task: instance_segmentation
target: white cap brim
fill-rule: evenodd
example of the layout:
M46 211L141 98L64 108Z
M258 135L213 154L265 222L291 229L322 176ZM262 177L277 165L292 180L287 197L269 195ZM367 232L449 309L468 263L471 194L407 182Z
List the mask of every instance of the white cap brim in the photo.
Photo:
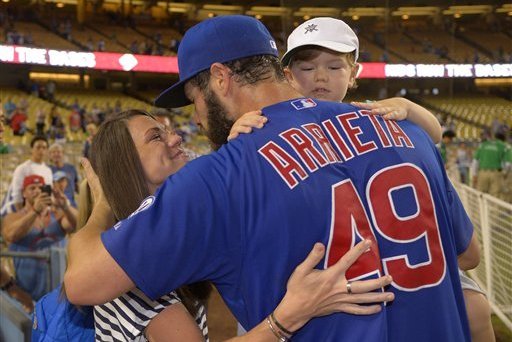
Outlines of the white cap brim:
M310 47L318 46L323 47L336 52L343 53L349 53L357 50L354 47L346 44L329 41L316 41L312 44L308 44L308 43L294 47L290 50L285 53L282 58L281 61L284 66L288 65L291 57L294 51L295 51L299 48L307 46L312 46ZM356 58L357 60L357 55Z

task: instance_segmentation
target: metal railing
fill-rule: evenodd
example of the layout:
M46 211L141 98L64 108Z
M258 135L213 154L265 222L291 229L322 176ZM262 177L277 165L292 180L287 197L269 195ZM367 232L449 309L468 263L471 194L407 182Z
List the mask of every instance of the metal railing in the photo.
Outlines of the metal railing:
M48 265L48 271L46 275L46 292L49 292L51 289L51 282L52 266L50 258L51 258L51 253L49 249L44 250L31 252L15 251L0 251L0 258L8 257L17 258L25 258L40 259L45 261Z
M508 203L460 183L454 182L454 186L473 224L481 245L481 260L479 266L469 272L470 276L484 289L493 311L512 332L512 204Z

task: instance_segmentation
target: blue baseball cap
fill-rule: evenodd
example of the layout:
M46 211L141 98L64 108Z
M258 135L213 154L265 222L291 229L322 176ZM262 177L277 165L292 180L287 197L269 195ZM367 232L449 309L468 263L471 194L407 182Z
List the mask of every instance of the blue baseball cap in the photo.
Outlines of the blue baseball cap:
M187 30L179 46L178 52L179 81L160 94L155 101L155 105L159 107L172 108L185 106L192 103L185 97L184 84L199 73L210 68L216 62L223 63L247 57L262 55L268 55L279 56L276 43L267 29L260 21L250 16L238 15L230 15L211 18L203 21Z
M68 178L68 176L66 172L62 171L55 171L57 172L53 173L53 181L56 182L64 178Z

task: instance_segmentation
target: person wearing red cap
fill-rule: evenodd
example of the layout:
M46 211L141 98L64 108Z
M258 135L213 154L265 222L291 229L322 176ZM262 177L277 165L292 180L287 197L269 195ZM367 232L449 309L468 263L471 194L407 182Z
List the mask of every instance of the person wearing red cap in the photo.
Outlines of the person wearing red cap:
M66 234L74 230L76 223L76 215L68 204L68 201L62 191L54 190L52 196L41 190L46 181L41 175L32 174L24 177L22 184L23 207L19 210L4 216L2 234L3 238L9 245L9 251L26 252L32 252L45 250L55 243L63 239ZM41 259L13 257L17 278L17 284L31 295L33 299L37 300L45 294L49 289L46 281L49 270L47 262ZM56 211L62 211L63 214L57 215Z
M30 145L31 149L31 157L16 167L13 173L12 179L7 191L6 195L2 202L2 206L0 211L0 215L4 216L9 213L17 211L23 207L23 196L22 198L23 182L24 178L29 175L36 174L42 176L47 184L51 184L52 180L52 171L49 166L45 163L48 153L48 140L43 136L36 136L32 138Z

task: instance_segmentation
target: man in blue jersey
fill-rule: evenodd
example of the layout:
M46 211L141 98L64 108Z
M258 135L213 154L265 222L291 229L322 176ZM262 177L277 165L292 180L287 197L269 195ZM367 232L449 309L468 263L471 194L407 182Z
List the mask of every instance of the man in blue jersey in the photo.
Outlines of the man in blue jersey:
M351 282L347 289L350 293L360 280L387 274L392 276L395 302L376 315L356 316L340 313L312 320L293 336L296 341L457 341L470 340L456 260L465 268L473 267L479 262L472 226L442 167L442 161L430 139L420 128L408 122L385 121L353 106L302 98L286 81L280 65L274 40L260 21L244 16L224 16L203 21L189 30L182 41L178 54L180 81L160 95L155 104L164 107L178 107L194 103L198 121L215 147L225 144L231 125L242 113L261 108L268 121L264 128L234 140L209 155L196 159L166 181L155 197L149 197L133 215L99 236L103 222L92 215L88 225L70 240L70 264L65 277L66 292L71 301L78 304L93 304L105 302L136 286L151 297L157 297L184 284L208 279L214 282L229 307L245 328L252 328L269 314L285 293L287 278L316 241L327 244L325 267L333 264L361 239L373 240L373 246L346 273Z

